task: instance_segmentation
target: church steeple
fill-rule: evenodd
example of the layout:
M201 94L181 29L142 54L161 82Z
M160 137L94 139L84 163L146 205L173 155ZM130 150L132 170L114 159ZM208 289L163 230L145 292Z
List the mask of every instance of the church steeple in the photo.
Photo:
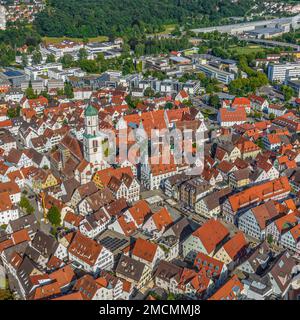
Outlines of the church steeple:
M91 105L88 105L88 106L85 110L84 114L85 118L85 134L88 136L97 136L99 132L99 123L98 112L96 108Z
M107 135L105 132L100 131L99 126L99 121L98 110L94 107L92 105L88 105L84 112L85 124L85 133L83 134L84 156L85 160L93 164L94 169L103 169L109 167L109 166L105 160L105 156L103 148L103 141L108 140Z

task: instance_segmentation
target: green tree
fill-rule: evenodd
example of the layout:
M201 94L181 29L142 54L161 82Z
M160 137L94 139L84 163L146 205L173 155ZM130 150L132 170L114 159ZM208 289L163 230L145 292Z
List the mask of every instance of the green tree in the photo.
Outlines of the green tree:
M215 108L219 108L220 104L220 100L218 95L211 94L213 95L210 95L209 101L210 105L214 107Z
M61 62L64 68L68 68L71 67L74 61L73 56L69 54L65 54L61 59L60 57L60 62Z
M286 85L283 85L281 89L282 89L282 92L284 96L285 101L288 101L293 97L294 93L293 89L290 87Z
M24 196L22 196L19 204L21 208L27 208L30 204L28 199Z
M24 52L22 55L22 66L25 67L28 65L28 57Z
M124 43L122 47L123 53L125 54L129 54L130 52L130 45L128 43Z
M32 205L31 204L27 207L26 212L29 214L33 214L34 213L34 209Z
M46 59L46 63L55 63L56 61L54 54L48 54Z
M150 87L147 87L144 92L144 95L147 97L153 97L155 94L154 90Z
M173 108L173 104L171 102L167 102L164 107L164 109L172 109Z
M20 106L16 107L13 107L8 109L7 114L7 116L10 118L8 119L12 119L20 116L20 112L21 108Z
M82 41L84 45L87 45L89 42L89 38L88 37L84 37Z
M12 48L12 47L3 43L1 43L0 46L0 66L8 66L15 61L15 52ZM1 41L1 37L0 35L0 39Z
M94 60L80 60L79 63L80 68L88 73L96 73L100 70L99 69L97 62Z
M144 56L145 49L145 45L141 43L140 43L136 45L135 50L135 55L138 57L142 56L143 54Z
M59 209L54 205L48 210L47 217L50 223L55 227L57 227L61 225L61 213Z
M144 62L140 61L136 64L136 68L137 72L142 73L143 69L143 63Z
M66 95L66 97L70 99L74 98L73 88L71 83L69 82L65 82L64 87L64 95Z
M85 48L81 48L79 51L78 56L79 60L86 60L88 58L88 54L86 49Z
M275 117L274 113L270 113L269 116L269 120L274 120L275 118Z
M30 79L28 87L25 91L25 94L28 99L33 99L37 98L37 94L34 91L32 87L32 84Z
M34 208L33 207L30 203L28 199L24 196L22 196L19 204L21 208L25 210L28 214L32 214L34 212Z
M123 66L122 67L122 71L123 75L125 75L133 73L135 70L135 69L132 59L130 58L131 59L126 59L124 62Z
M9 289L0 289L0 300L14 300L14 299L13 295Z
M40 51L37 50L33 52L32 56L32 60L33 64L40 64L42 60L42 53L41 55Z

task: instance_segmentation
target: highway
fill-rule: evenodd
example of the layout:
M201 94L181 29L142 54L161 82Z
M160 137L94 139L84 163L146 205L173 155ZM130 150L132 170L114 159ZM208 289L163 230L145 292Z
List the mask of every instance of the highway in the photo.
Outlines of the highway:
M238 37L239 40L241 40L253 43L266 45L267 46L273 46L278 47L276 46L283 47L289 47L295 49L296 51L300 51L300 47L299 45L290 43L277 41L264 39L259 39L243 37Z

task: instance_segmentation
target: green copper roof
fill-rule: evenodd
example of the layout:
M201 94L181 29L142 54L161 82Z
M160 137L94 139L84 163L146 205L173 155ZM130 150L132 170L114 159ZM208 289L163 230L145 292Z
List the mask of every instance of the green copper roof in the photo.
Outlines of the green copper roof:
M85 111L84 115L87 116L97 116L98 114L98 113L97 109L92 106L93 105L88 105L88 106L85 110Z

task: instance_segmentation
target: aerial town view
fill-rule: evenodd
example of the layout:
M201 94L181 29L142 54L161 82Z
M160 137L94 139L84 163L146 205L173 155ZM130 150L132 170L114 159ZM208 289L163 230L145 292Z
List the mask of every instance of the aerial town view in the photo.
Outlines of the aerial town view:
M131 300L154 301L257 300L300 300L300 1L278 0L162 0L0 0L0 300Z

